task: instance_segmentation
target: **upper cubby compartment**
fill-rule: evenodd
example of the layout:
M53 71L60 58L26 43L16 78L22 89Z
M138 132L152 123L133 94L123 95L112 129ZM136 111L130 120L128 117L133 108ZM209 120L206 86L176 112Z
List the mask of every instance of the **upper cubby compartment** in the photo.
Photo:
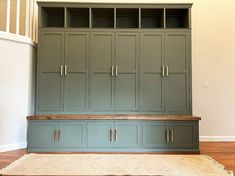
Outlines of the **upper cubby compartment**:
M84 28L88 28L89 26L89 8L69 8L68 6L67 11L67 27L71 27Z
M164 28L164 9L141 9L141 28Z
M92 8L92 27L95 28L114 28L114 9L112 8Z
M188 9L166 9L166 28L189 28L189 13Z
M40 27L64 27L64 23L65 19L64 16L65 14L64 7L42 7L41 10L41 20Z
M116 28L138 28L139 26L139 9L133 9L121 8L117 8L116 11Z

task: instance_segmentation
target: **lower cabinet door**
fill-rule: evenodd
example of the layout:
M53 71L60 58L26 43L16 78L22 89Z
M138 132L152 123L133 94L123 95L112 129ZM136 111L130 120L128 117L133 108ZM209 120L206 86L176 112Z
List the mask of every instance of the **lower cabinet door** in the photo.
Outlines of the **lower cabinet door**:
M29 124L28 146L29 149L44 149L55 148L58 146L57 137L58 122L46 121L45 122L41 121L31 121Z
M144 121L143 124L143 148L146 149L160 149L164 148L164 149L169 147L168 139L167 134L168 122L160 121Z
M171 148L178 149L199 149L199 145L198 141L199 141L198 123L197 121L189 122L186 121L182 122L172 121L171 123L170 121L170 128L169 126L170 132L170 134Z
M96 121L88 121L87 124L87 140L88 148L109 148L113 147L113 143L112 138L113 138L112 133L113 125L113 121L105 121L100 120Z
M132 121L115 121L114 134L114 147L117 148L140 148L140 147L141 141L140 143L141 137L140 126L140 122Z
M86 143L85 140L85 136L86 130L85 125L86 125L85 121L62 121L64 122L59 122L58 137L58 142L59 148L66 148L64 149L72 148L76 149L77 148L84 148Z

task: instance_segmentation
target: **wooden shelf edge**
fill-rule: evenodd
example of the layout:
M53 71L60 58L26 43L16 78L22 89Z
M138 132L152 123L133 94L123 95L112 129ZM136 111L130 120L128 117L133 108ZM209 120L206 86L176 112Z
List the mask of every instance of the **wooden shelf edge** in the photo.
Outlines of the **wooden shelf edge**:
M128 115L124 114L112 115L99 115L91 114L93 115L88 114L80 115L73 114L69 115L56 114L52 114L46 115L48 114L44 114L40 115L37 115L27 116L27 120L152 120L159 121L163 120L176 121L197 121L201 120L201 117L186 115Z

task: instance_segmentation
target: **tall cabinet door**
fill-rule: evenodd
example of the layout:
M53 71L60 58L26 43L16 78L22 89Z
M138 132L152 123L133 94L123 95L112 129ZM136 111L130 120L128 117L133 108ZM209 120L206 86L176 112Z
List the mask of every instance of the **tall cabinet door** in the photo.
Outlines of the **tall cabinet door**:
M79 32L67 32L65 35L65 70L65 76L64 99L64 110L67 111L84 111L88 109L88 33L84 32L85 33Z
M140 63L141 67L140 84L140 101L139 105L140 111L147 111L152 112L159 111L163 111L163 105L164 107L163 100L164 100L163 93L163 79L161 73L161 66L163 65L164 51L164 33L148 33L146 32L141 34L141 47L140 45L141 50Z
M189 40L189 33L187 32L167 32L165 37L165 65L168 66L168 71L169 75L166 77L165 82L165 111L168 112L174 112L187 113L190 111L189 98L190 98L189 93L189 51L190 53L189 48L190 47Z
M37 103L37 111L59 111L63 110L63 82L64 78L63 77L61 68L64 62L64 33L60 31L40 31L40 38L38 46L39 48L38 59L39 71L38 69L37 98L38 102Z
M127 110L132 111L134 111L138 109L138 49L139 45L138 44L138 40L139 36L138 33L121 33L121 32L116 34L115 57L115 64L116 68L115 72L115 110L123 111Z
M112 71L114 52L114 34L112 33L93 32L91 35L91 75L91 109L96 111L98 110L102 111L109 110L113 110L114 108L114 85L113 80Z

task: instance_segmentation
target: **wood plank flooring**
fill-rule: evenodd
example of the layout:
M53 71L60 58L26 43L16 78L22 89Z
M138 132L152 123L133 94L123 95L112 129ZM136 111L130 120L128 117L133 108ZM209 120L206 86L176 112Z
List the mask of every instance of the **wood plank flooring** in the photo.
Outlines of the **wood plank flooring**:
M235 174L235 142L201 142L200 145L201 154L206 154L212 157L220 163L224 165L227 168L225 169L232 170ZM22 156L28 152L24 149L20 149L22 150L17 150L8 152L4 152L0 153L0 169L5 167Z

